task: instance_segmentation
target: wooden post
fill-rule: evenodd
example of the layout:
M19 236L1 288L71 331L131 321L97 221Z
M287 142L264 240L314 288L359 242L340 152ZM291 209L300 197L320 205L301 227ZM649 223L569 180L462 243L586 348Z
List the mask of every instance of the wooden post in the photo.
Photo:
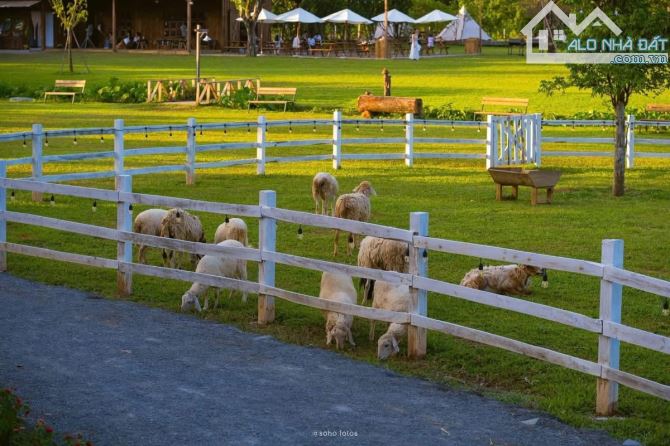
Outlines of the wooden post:
M186 185L195 185L195 169L196 147L196 118L189 118L187 122L187 133L186 172Z
M542 145L542 114L535 114L534 133L534 147L533 151L534 155L534 161L537 167L541 167Z
M124 119L115 119L114 124L114 166L115 174L117 178L122 175L124 175L124 137L125 133L124 126Z
M113 52L117 51L116 43L117 45L117 37L116 8L116 0L112 0L112 38L111 47Z
M602 279L600 289L600 320L621 323L622 285ZM613 414L617 407L618 399L618 383L598 377L597 384L597 394L596 411L597 415L609 416ZM601 366L605 366L615 369L619 369L619 357L620 341L601 335L599 339L598 354L598 362ZM623 240L615 239L609 239L602 242L601 264L621 268L623 264L623 251L624 247Z
M261 190L259 197L259 204L261 207L261 216L259 224L259 249L263 258L263 251L270 251L274 252L276 249L276 220L263 216L263 207L276 207L276 195L275 191L267 190ZM274 297L265 295L259 294L258 299L258 324L263 326L274 321L275 315L275 310ZM275 264L266 260L262 260L259 266L258 280L260 285L275 286Z
M43 129L41 124L33 124L32 129L32 175L31 175L34 180L39 181L42 174L43 164L42 166L43 146ZM32 192L32 200L36 202L42 201L43 195L41 192Z
M408 355L410 358L417 359L423 358L426 354L427 344L427 329L409 325L408 330ZM427 250L410 245L410 250L409 273L418 276L427 276ZM419 290L414 288L410 288L411 296L410 313L418 314L423 316L427 316L427 292L424 290ZM410 229L415 235L424 236L428 236L428 213L424 212L412 212L410 215Z
M186 42L186 48L189 55L191 54L191 46L192 24L192 0L186 0L187 10L186 27L187 25Z
M0 272L4 272L7 271L7 255L5 247L5 243L7 242L7 228L6 219L3 215L7 209L6 196L6 188L0 184ZM0 179L4 180L7 176L7 166L5 160L0 160Z
M127 232L132 232L132 217L131 202L120 200L117 203L117 230ZM129 296L132 292L132 273L129 271L125 272L123 267L120 263L117 272L117 291L120 296ZM124 241L120 241L117 245L117 260L127 264L132 263L132 242ZM116 190L119 192L132 192L132 177L129 175L116 176Z
M342 130L341 126L342 122L342 114L340 110L335 110L333 114L333 147L332 145L333 153L333 169L337 170L341 168L341 150Z
M47 2L41 2L40 15L39 28L40 30L38 38L39 38L39 46L43 52L46 48L46 32L45 28L46 24L46 12Z
M257 175L265 175L266 146L266 121L264 116L259 116L257 123Z
M151 88L152 82L153 81L149 80L147 82L147 101L145 102L150 103L152 100L152 92Z
M414 115L411 113L407 113L405 120L405 165L408 167L413 167L414 155Z
M627 126L628 124L627 131L626 158L626 168L634 168L635 146L635 133L634 129L635 125L635 115L628 115Z
M487 129L486 152L486 169L492 168L496 166L497 156L497 136L496 121L493 115L487 115Z

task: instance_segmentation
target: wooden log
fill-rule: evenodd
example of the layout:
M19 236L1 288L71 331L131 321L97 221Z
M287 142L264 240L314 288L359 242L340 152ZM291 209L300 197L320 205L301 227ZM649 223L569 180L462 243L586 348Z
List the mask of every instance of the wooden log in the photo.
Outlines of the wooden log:
M360 95L358 99L357 107L359 112L378 113L412 113L416 116L423 116L423 104L421 98L398 97L386 96Z

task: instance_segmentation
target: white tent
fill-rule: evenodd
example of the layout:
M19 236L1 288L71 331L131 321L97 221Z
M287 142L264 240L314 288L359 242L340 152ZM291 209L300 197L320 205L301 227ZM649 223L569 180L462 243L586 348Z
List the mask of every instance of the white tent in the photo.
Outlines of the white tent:
M374 34L374 38L375 40L379 39L385 35L384 30L384 24L385 23L381 22L376 25ZM395 32L394 28L393 23L389 23L388 36L392 38L395 36Z
M480 26L470 15L463 5L455 21L446 26L438 35L437 38L446 41L458 41L470 38L479 38L481 33L481 40L491 40L490 35L483 30Z
M258 15L257 21L262 23L269 24L277 23L278 16L267 10L264 7ZM263 54L263 48L264 36L263 29L261 26L260 45L260 54ZM243 20L240 16L235 20L242 22Z
M348 9L344 9L334 13L322 18L323 22L343 23L355 25L362 24L372 24L373 22Z
M441 22L449 22L457 19L457 17L436 9L431 12L425 15L420 18L415 20L415 23L420 24L432 23Z
M415 23L415 20L407 15L401 12L396 9L388 10L388 21L391 23ZM384 22L385 18L384 17L384 12L370 19L377 22Z
M323 23L323 20L311 13L301 8L297 8L277 16L275 20L278 22L293 23Z

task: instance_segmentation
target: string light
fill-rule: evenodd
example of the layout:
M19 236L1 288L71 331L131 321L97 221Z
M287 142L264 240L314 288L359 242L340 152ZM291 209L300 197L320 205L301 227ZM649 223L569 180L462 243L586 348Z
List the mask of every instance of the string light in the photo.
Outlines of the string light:
M247 123L247 133L250 133L250 123Z
M76 145L78 144L76 132L76 130L74 130L73 133L74 137L73 140L73 144Z
M133 210L133 206L131 203L128 207L129 212L132 212Z
M10 195L10 199L11 201L15 201L15 199L16 199L14 190L12 190Z
M199 135L202 136L203 134L203 127L201 123L200 128L200 130Z
M104 143L103 129L100 129L100 142L101 144Z
M23 137L23 142L22 144L23 148L26 148L27 144L26 143L26 136L24 132Z
M313 121L313 132L315 133L317 131L316 128L316 121Z
M573 119L572 126L572 131L575 131L575 122Z
M481 121L479 121L477 131L477 133L480 133L481 131Z
M55 206L55 198L53 194L52 194L50 198L50 204L51 206Z
M359 132L360 130L359 122L357 119L356 124L356 131Z
M169 135L170 137L174 136L172 134L172 126L169 126Z
M423 123L422 131L425 132L427 129L426 124L426 120L424 120Z
M302 240L304 235L303 233L303 229L302 229L301 225L300 225L297 232L297 238L300 240Z
M48 147L49 145L48 137L48 133L46 131L45 134L45 146Z
M422 256L423 258L427 258L428 256L428 251L429 250L425 249L424 248Z
M380 119L380 131L383 132L384 132L384 121Z
M546 268L543 268L542 271L542 280L541 287L544 288L548 288L548 276Z
M289 121L289 128L288 130L291 135L293 131L292 127L292 123L293 122Z
M227 127L224 123L223 131L224 129L224 134L227 134Z
M229 218L226 214L225 217L224 221L225 223L229 223Z
M454 123L455 122L451 121L451 131L454 132L455 130Z
M97 202L94 200L92 204L92 212L96 212L97 210Z
M144 128L145 131L144 134L145 139L148 139L148 131L146 125Z

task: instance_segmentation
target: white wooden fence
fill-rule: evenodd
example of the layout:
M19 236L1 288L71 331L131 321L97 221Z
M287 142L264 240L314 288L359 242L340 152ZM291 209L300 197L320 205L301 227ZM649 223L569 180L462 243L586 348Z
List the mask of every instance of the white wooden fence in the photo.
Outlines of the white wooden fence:
M623 240L603 240L601 263L428 237L428 213L411 213L409 230L277 208L274 191L261 191L259 205L229 204L143 194L132 192L130 175L117 177L116 190L109 190L63 185L31 180L6 178L7 162L0 162L0 270L7 270L7 252L116 270L119 293L126 295L132 293L132 275L136 274L187 281L196 281L212 286L234 289L258 294L258 323L271 324L275 315L274 299L278 298L317 309L330 310L381 321L409 324L408 355L418 359L426 354L426 330L432 330L514 352L581 372L598 378L596 412L610 415L618 402L618 383L670 401L670 385L656 382L619 370L619 342L625 342L670 355L670 338L621 324L621 301L622 285L670 298L670 282L622 269ZM427 277L427 250L526 264L600 278L600 314L597 318L516 298L468 288ZM428 292L450 296L551 321L600 335L597 362L573 356L487 332L428 317ZM277 221L333 229L403 241L410 245L410 273L390 272L313 259L275 251ZM131 232L132 208L134 204L165 207L180 207L189 210L239 216L259 219L259 248L232 248L138 234ZM413 299L409 313L395 312L329 301L275 287L275 263L313 270L345 273L349 275L411 286ZM7 189L62 195L117 203L117 228L110 228L7 210ZM245 281L133 263L132 244L141 244L154 247L174 249L200 254L224 254L259 263L258 282ZM44 227L118 242L117 258L113 259L70 253L7 241L7 222Z
M32 165L31 179L53 182L182 171L186 172L186 184L194 184L197 170L249 164L255 164L259 175L265 174L267 163L279 163L330 160L334 169L341 168L343 160L382 160L403 159L406 166L411 167L416 159L485 159L487 169L502 164L535 164L540 167L542 158L548 156L568 156L583 157L612 155L613 138L577 137L543 137L543 128L549 126L575 127L580 126L601 127L614 127L614 121L558 120L543 120L540 114L509 116L488 116L487 122L415 119L411 113L403 119L343 119L340 111L335 111L332 119L266 121L263 115L254 122L199 123L190 117L185 125L124 126L124 120L116 119L112 128L86 128L55 130L46 130L39 124L34 124L31 132L0 134L0 142L21 141L26 147L30 140L32 147L31 156L7 160L7 166ZM670 138L640 138L635 129L670 128L669 121L635 121L634 116L628 116L626 165L632 169L636 158L670 158L670 152L637 152L635 144L670 146ZM114 142L114 151L50 155L43 154L51 139L70 138L76 143L79 136L100 136L100 140L112 134ZM47 175L42 172L46 163L112 159L114 164L108 170ZM127 134L143 134L147 137L156 133L183 136L184 146L163 146L127 149L124 144ZM161 154L183 154L185 164L128 168L125 162L126 157L151 156ZM273 128L288 128L290 134L294 127L310 127L316 132L317 127L332 127L332 137L309 139L276 139ZM198 136L208 131L231 131L245 128L250 136L255 132L255 139L243 142L198 143ZM486 138L425 137L420 135L428 127L457 128L473 128L479 133L486 132ZM343 126L358 130L362 127L376 127L382 134L385 128L404 126L403 137L343 137ZM204 152L255 149L255 157L207 162L197 162L198 155ZM294 156L267 156L267 150L273 148L324 146L332 147L332 153ZM611 150L594 152L574 151L542 151L542 143L607 144ZM469 145L485 150L473 153L455 152L416 152L415 147L426 144ZM401 145L405 150L389 153L345 153L344 146Z

